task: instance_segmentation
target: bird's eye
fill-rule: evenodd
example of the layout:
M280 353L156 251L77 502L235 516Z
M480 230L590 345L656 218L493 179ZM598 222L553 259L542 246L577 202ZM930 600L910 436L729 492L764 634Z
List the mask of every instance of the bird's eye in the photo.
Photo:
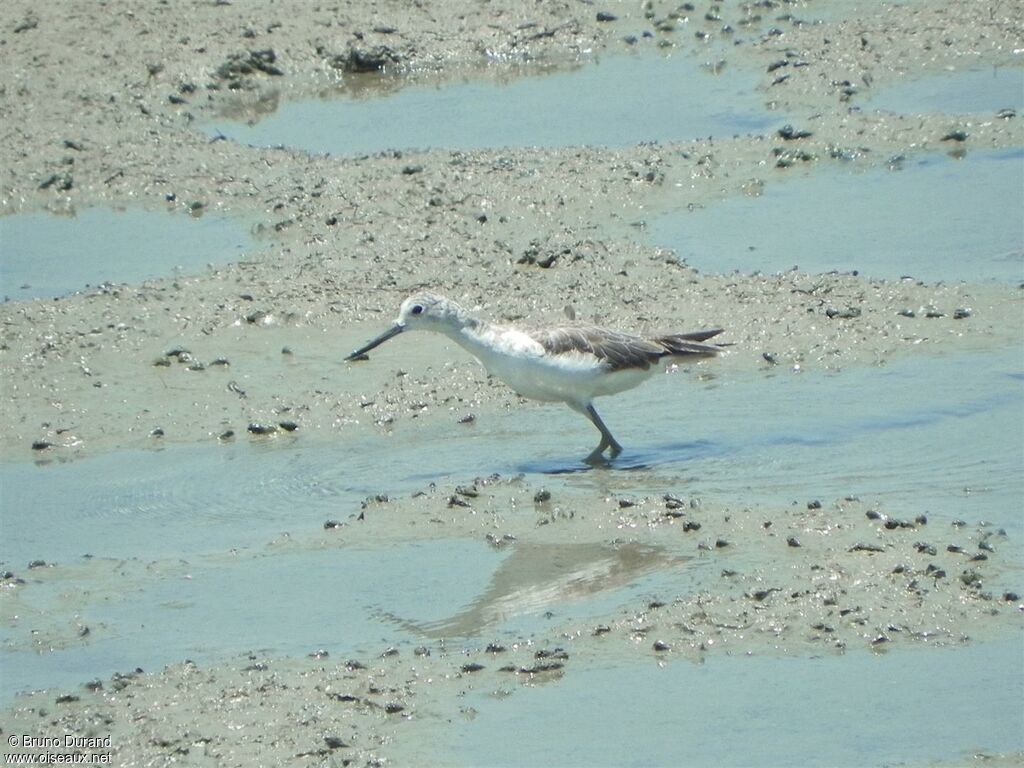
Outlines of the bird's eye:
M414 305L411 309L411 314L416 315L421 315L425 308L421 305Z

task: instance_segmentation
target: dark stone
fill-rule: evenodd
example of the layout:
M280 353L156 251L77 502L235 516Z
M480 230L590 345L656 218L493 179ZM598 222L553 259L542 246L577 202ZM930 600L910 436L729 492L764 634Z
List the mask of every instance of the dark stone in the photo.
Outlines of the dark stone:
M353 44L345 56L337 56L332 59L332 65L347 72L356 73L378 72L383 70L390 65L398 64L400 59L393 49L385 45L380 45L364 47Z
M272 76L281 76L285 73L275 65L276 55L272 48L231 54L225 62L219 66L214 75L219 79L237 81L240 77L260 73Z
M684 507L684 504L683 500L669 494L666 494L663 498L665 503L666 509L675 510Z
M784 140L795 140L807 138L813 135L812 131L794 129L792 125L787 124L778 130L777 134Z
M53 187L59 191L67 191L73 188L73 178L70 174L64 173L60 174L56 173L51 175L40 184L38 189L45 190Z
M557 647L553 649L545 649L539 650L534 654L536 659L555 659L568 660L569 656L567 652L562 647Z
M852 552L859 551L881 553L879 552L884 552L884 548L878 545L858 543L851 547L849 551Z
M836 318L841 319L851 319L859 317L861 314L861 309L857 307L847 307L844 309L840 310L833 308L828 308L825 313L828 318L832 319Z

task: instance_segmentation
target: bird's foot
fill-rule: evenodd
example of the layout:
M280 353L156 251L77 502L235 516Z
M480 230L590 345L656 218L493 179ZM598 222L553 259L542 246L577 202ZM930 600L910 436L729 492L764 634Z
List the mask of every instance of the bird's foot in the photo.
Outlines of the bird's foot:
M618 456L622 451L622 446L614 441L602 441L602 443L584 459L584 463L597 467L607 467L611 465L611 460ZM603 451L608 450L608 455L606 458Z

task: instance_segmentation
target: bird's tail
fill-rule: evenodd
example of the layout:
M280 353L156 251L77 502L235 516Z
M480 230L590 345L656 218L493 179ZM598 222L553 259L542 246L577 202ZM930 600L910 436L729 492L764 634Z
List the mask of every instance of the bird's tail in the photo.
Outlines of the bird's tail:
M712 357L724 351L724 345L703 343L720 333L724 330L719 328L686 333L664 335L651 339L664 349L666 355L692 357Z

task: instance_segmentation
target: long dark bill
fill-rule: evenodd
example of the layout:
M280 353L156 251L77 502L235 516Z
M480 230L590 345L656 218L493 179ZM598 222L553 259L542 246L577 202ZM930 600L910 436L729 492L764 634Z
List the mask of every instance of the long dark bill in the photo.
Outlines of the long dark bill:
M356 350L346 357L344 361L363 360L368 359L366 353L406 330L404 325L396 325L372 340L362 347Z

